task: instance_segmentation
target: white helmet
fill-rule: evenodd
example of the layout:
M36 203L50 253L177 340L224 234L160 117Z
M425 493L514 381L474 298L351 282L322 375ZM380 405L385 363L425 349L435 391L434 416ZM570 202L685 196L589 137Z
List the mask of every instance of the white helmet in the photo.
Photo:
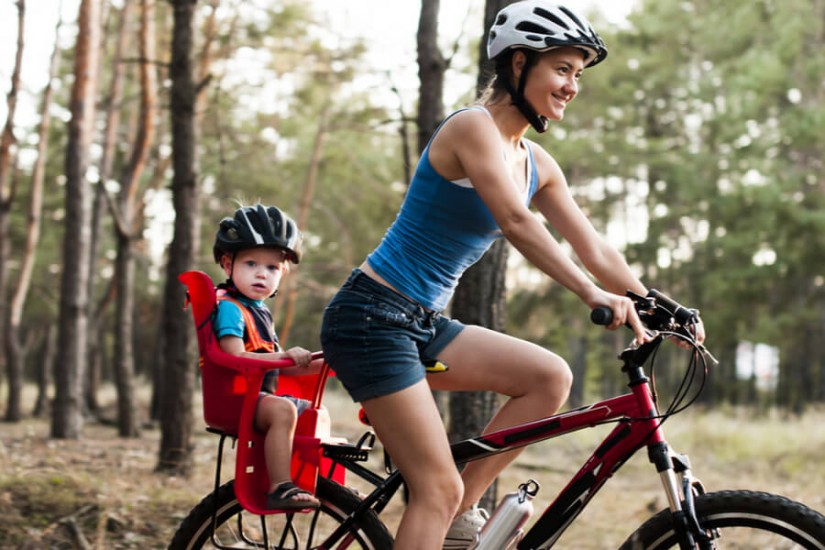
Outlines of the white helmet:
M602 61L607 55L607 49L604 42L584 17L577 14L568 8L542 0L527 0L511 4L500 10L489 32L487 46L488 58L492 60L504 51L515 48L525 48L540 52L562 47L571 46L583 49L586 54L585 66L590 67Z

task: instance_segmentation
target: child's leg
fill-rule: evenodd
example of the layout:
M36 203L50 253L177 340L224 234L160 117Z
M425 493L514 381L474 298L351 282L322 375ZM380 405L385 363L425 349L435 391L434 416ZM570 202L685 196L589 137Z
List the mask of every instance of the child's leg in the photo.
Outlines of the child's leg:
M271 395L266 395L261 397L257 407L255 419L257 428L266 433L264 447L267 469L270 481L269 493L274 493L283 483L291 483L290 465L292 452L292 444L297 418L297 410L294 404L286 399ZM307 492L299 491L290 496L290 500L312 503L317 503L317 499Z

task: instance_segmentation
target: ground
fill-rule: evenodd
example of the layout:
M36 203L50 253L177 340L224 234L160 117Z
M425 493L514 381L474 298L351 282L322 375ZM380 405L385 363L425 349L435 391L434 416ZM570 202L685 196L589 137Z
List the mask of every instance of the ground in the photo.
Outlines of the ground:
M156 473L159 429L147 426L139 439L120 439L111 425L86 424L81 440L50 440L48 420L28 419L18 423L4 423L0 428L0 549L165 549L182 517L212 488L217 437L196 428L193 475L187 480ZM821 459L825 447L824 412L812 412L800 418L774 414L755 415L749 411L718 410L711 412L693 411L675 418L666 425L670 441L677 450L690 454L695 472L711 490L727 488L751 488L784 494L821 511L825 510L825 463ZM645 456L636 456L612 479L557 546L579 550L613 548L652 512L665 506L660 484ZM543 486L535 501L536 517L592 450L603 431L602 427L533 446L499 480L499 495L516 490L518 484L532 477ZM355 441L363 428L340 421L344 418L353 418L356 410L335 395L328 397L339 434ZM401 508L399 503L387 513L387 524L394 525ZM345 406L345 413L334 410Z

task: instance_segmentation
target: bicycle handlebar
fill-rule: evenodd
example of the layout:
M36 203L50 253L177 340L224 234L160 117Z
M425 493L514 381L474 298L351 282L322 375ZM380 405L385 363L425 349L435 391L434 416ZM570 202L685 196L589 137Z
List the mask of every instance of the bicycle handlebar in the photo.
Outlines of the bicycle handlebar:
M613 318L613 313L611 309L606 306L600 306L593 309L590 316L591 322L595 324L604 326L608 325L612 322Z
M698 322L699 312L694 309L686 308L665 294L655 289L651 289L646 296L641 296L629 291L627 295L634 303L635 308L639 314L640 318L649 329L658 330L669 327L674 321L679 325L686 327ZM592 309L590 317L593 323L599 325L609 325L613 320L613 311L605 305Z

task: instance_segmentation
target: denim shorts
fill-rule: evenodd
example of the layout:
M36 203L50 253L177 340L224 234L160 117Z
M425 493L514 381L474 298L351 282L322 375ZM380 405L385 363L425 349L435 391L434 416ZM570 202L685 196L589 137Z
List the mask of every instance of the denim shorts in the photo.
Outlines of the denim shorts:
M463 324L435 312L430 312L417 303L374 280L356 268L325 310L321 332L321 342L325 358L353 399L357 402L397 392L416 383L425 377L424 361L433 360L464 328Z
M277 395L270 392L263 391L259 393L258 404L265 396L271 396L289 401L296 407L297 411L297 416L299 416L310 407L312 403L305 399L295 397L291 395Z

